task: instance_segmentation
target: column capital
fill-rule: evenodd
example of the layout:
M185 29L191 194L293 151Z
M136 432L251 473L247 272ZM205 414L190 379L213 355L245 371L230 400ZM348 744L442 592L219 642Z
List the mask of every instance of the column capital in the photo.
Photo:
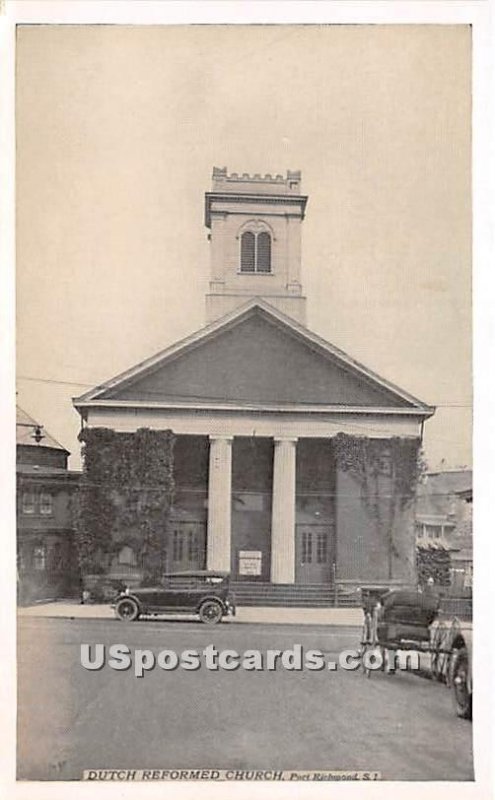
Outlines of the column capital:
M292 443L296 444L298 441L298 437L289 436L285 436L281 435L282 436L273 436L273 441L277 444L288 443Z
M210 434L209 436L209 440L212 441L224 441L228 443L232 443L234 436L232 435L214 434Z

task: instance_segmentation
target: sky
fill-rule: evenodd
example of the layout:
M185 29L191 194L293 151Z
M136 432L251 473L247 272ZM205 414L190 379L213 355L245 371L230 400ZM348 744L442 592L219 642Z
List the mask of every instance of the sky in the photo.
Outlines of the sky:
M438 409L425 426L425 452L431 469L471 465L471 44L469 27L444 25L96 26L22 26L17 33L17 401L72 453L71 468L79 468L78 418L70 399L202 327L209 270L207 232L203 223L204 193L210 189L212 166L227 166L230 172L285 173L286 169L302 170L302 191L310 197L303 227L303 288L307 299L307 326L391 382Z

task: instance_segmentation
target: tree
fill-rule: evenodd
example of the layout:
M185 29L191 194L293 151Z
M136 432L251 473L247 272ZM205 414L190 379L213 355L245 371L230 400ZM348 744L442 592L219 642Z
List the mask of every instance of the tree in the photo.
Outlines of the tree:
M421 586L425 586L430 578L431 578L436 586L449 586L451 578L450 574L451 564L451 560L450 551L441 543L428 542L417 546L416 550L416 554L418 577L418 581Z

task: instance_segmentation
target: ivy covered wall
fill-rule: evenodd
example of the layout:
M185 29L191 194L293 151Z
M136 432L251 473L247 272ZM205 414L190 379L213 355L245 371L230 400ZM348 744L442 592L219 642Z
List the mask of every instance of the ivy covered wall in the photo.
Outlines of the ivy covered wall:
M416 583L416 569L414 515L414 501L417 483L425 469L419 438L403 438L377 439L340 433L333 439L337 476L337 579L360 582L389 581Z
M174 493L173 454L175 438L173 432L142 428L133 433L116 432L106 428L84 428L78 437L82 443L83 471L74 507L76 541L81 575L102 572L111 559L126 545L132 548L144 573L151 576L159 573L165 557L167 520Z

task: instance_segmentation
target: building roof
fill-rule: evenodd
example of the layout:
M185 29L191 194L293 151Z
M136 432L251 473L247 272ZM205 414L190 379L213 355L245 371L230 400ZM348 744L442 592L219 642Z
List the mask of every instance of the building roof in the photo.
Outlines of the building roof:
M39 422L29 415L17 405L16 410L16 445L28 446L38 448L46 448L58 450L68 454L70 452L60 444ZM36 427L42 428L43 437L38 444L33 437L33 432Z
M76 480L82 475L82 471L69 470L65 468L34 464L23 464L21 463L16 466L17 473L26 477L57 478Z
M472 470L466 469L427 473L425 481L418 486L416 506L416 521L425 524L442 524L450 526L449 538L452 545L460 549L472 547L472 519L460 517L456 503L456 498L469 502L472 498Z
M140 402L153 406L222 408L229 404L237 406L312 411L336 408L340 411L379 410L428 417L434 413L434 409L365 367L339 349L260 298L254 297L239 308L74 400L76 408L127 403L131 405ZM243 347L244 361L231 365L232 374L226 375L225 354L233 355L229 345L234 340ZM243 387L251 391L252 397L237 396ZM257 332L261 329L265 338L260 342L256 341ZM266 357L259 359L260 346ZM280 386L287 390L284 398L281 394Z
M451 470L432 472L428 472L424 483L420 485L420 493L429 494L457 495L464 496L472 492L472 469L455 469Z

